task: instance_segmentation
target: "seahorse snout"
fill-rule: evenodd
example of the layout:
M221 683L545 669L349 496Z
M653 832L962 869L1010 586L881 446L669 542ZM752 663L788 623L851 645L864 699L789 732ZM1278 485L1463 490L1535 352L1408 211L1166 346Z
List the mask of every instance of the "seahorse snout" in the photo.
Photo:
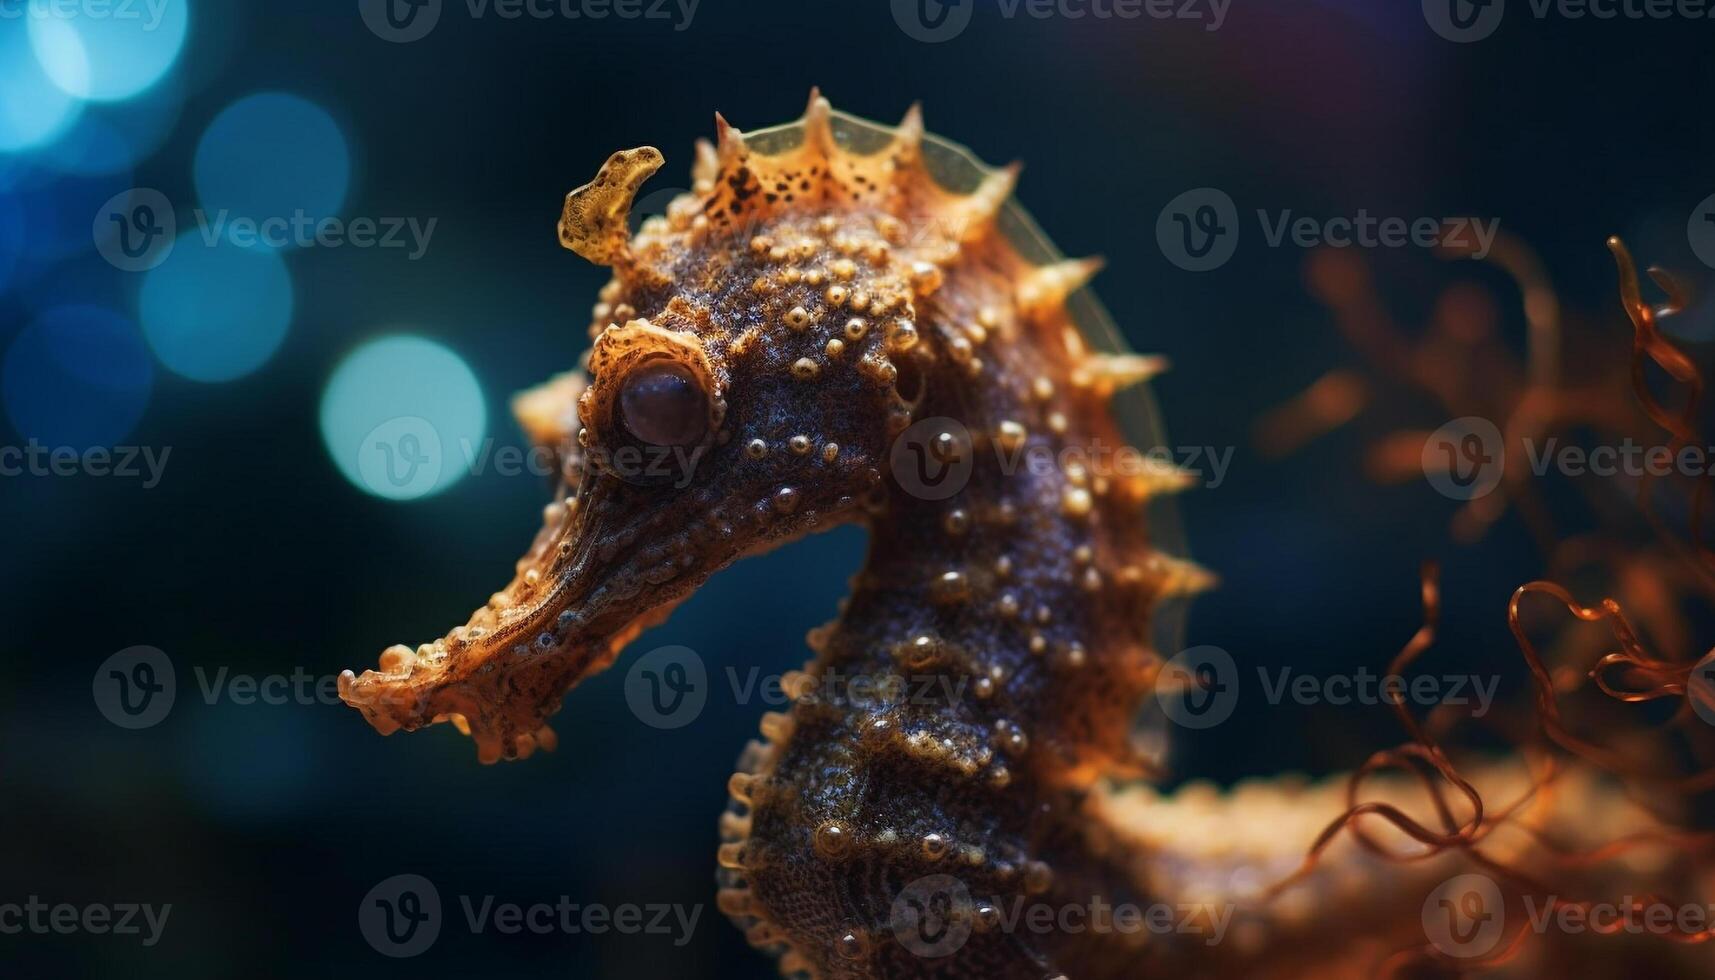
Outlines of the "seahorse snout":
M392 645L381 654L376 669L340 675L339 695L384 735L449 721L476 742L481 761L528 757L537 747L552 747L554 739L545 722L559 707L564 693L583 678L608 666L627 641L638 633L654 602L638 590L616 589L616 583L642 580L635 555L625 548L603 549L596 542L613 540L611 529L630 525L631 517L596 493L556 501L544 509L544 524L529 552L518 562L516 577L463 624L437 640L416 646Z
M564 690L611 658L604 642L576 637L553 648L530 650L522 644L490 651L450 638L413 649L399 644L382 652L377 668L360 674L344 670L339 679L339 695L383 735L448 721L477 743L479 759L486 763L505 758L526 758L538 747L555 748L555 736L544 720L557 709Z

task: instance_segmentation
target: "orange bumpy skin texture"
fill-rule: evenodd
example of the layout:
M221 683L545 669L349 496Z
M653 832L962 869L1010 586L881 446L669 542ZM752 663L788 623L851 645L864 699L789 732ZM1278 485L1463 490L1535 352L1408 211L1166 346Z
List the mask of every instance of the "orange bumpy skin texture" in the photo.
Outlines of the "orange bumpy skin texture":
M1422 940L1414 903L1349 902L1338 930L1328 924L1314 875L1286 898L1307 917L1241 913L1212 944L1219 901L1255 899L1259 869L1290 872L1337 803L1322 791L1314 820L1286 820L1301 789L1257 790L1242 799L1253 835L1240 855L1208 839L1180 852L1141 825L1183 826L1195 805L1113 793L1111 778L1137 771L1129 731L1161 664L1150 644L1150 611L1161 599L1207 587L1210 575L1152 549L1144 517L1146 499L1186 485L1175 471L1125 475L1002 464L1025 453L1125 444L1109 399L1162 367L1158 359L1091 352L1066 303L1098 267L1089 261L1034 266L997 228L1018 170L993 170L968 194L943 190L926 168L923 122L914 108L879 151L856 153L838 131L848 122L813 93L797 146L765 155L717 116L718 145L700 144L692 189L628 239L625 219L638 185L662 164L652 147L615 153L595 181L569 195L559 230L563 245L615 271L595 308L588 364L517 399L524 431L560 459L564 482L514 580L466 623L430 644L388 648L376 670L342 677L341 696L384 733L450 720L474 739L483 761L522 757L553 740L546 723L573 684L610 664L625 644L734 559L843 522L870 529L871 551L837 620L810 633L813 660L784 680L792 709L767 716L729 783L732 801L720 824L718 905L791 976L996 978L1280 975L1321 955L1284 951L1294 928L1303 951L1331 946L1329 932ZM901 896L945 874L967 893L955 949L926 948L900 928ZM1002 921L1026 905L1059 909L1168 902L1175 931L1042 928ZM969 479L950 497L912 492L889 464L896 438L919 422L940 465L968 465Z
M559 230L562 244L616 271L596 306L586 374L560 377L517 402L525 431L563 459L564 487L512 583L441 640L385 651L378 670L343 678L341 695L384 733L449 720L475 739L483 760L522 757L553 737L545 723L572 684L611 663L622 645L735 558L841 522L864 521L873 531L873 550L839 621L812 633L816 657L787 686L808 691L823 674L910 679L913 689L880 698L849 698L831 685L762 723L767 739L746 751L723 826L721 906L791 971L834 976L896 976L951 968L967 976L1040 976L1084 959L984 928L950 960L925 959L890 938L891 905L903 886L922 876L954 870L976 895L1098 894L1142 898L1129 870L1091 856L1076 814L1095 775L1130 762L1129 723L1156 670L1147 611L1158 597L1206 584L1207 575L1150 550L1142 515L1146 496L1180 486L1174 477L1109 477L1080 470L1003 473L999 458L1029 448L1124 443L1106 402L1115 389L1155 373L1157 360L1089 352L1064 303L1098 268L1092 261L1033 267L995 228L1018 169L995 170L970 194L943 190L924 167L922 119L914 108L882 151L862 155L842 148L827 101L813 96L795 150L763 156L718 117L719 145L700 144L693 189L627 241L623 229L633 193L662 160L651 147L614 154L594 182L569 195ZM636 442L621 405L631 377L662 365L697 384L707 404L708 426L655 476L619 464ZM948 500L920 500L889 475L890 445L916 419L955 419L935 448L944 463L970 458L969 484Z

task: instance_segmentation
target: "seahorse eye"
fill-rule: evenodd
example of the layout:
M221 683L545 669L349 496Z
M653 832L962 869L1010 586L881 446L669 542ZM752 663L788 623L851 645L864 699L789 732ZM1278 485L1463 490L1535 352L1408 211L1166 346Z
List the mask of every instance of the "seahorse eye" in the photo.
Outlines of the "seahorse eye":
M620 393L620 408L623 425L637 439L655 446L686 446L700 441L706 431L708 420L708 403L706 394L687 369L670 362L657 362L634 371L625 381Z

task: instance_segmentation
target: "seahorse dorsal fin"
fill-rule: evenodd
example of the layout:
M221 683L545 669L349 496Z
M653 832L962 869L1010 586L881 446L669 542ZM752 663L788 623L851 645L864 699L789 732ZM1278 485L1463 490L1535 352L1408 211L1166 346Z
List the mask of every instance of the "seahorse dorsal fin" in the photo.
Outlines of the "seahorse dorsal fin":
M717 160L723 169L742 160L748 154L748 148L741 132L730 124L718 110L715 115L717 137Z
M561 244L597 265L611 266L628 258L628 215L637 191L664 163L663 155L654 147L645 146L614 153L603 165L594 180L568 193L557 230Z
M964 243L980 240L992 230L1000 213L1016 186L1023 164L1015 162L989 173L971 193L954 201L944 217L954 240Z
M1126 474L1119 478L1118 484L1122 492L1126 493L1131 500L1141 502L1166 494L1182 492L1196 485L1201 478L1199 474L1170 463L1164 463L1144 467L1141 472Z
M1192 561L1172 557L1158 552L1150 557L1141 567L1134 566L1138 578L1150 587L1155 601L1168 598L1185 597L1205 592L1218 586L1219 578L1216 574Z
M1127 354L1091 354L1072 371L1072 380L1076 385L1093 389L1099 394L1106 395L1155 378L1168 369L1167 359L1159 355Z
M921 103L913 103L909 108L897 127L894 139L895 156L902 167L914 167L921 162L921 148L925 133L925 125Z
M819 88L812 87L802 124L804 129L804 147L814 154L826 159L834 154L837 148L832 128L832 110L830 102L820 92Z
M720 163L716 149L708 140L699 138L695 144L695 158L692 169L693 190L700 194L708 194L713 190L714 182L718 179Z
M1026 314L1035 316L1063 306L1067 298L1090 281L1104 267L1104 260L1098 257L1062 261L1037 267L1019 284L1016 297L1019 306Z

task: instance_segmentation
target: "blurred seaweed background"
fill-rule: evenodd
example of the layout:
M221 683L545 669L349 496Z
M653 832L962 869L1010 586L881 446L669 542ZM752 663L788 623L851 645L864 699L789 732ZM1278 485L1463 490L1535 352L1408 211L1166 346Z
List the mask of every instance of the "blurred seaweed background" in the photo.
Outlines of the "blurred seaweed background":
M559 248L552 231L562 198L617 148L653 143L670 161L649 190L688 186L692 139L711 134L714 109L745 129L795 119L816 84L844 111L891 121L922 99L930 127L995 162L1026 161L1019 197L1065 252L1108 257L1096 286L1133 348L1170 356L1175 370L1155 384L1172 445L1234 451L1224 478L1179 502L1191 550L1225 582L1192 609L1186 640L1222 646L1242 664L1377 672L1418 624L1417 563L1444 562L1446 663L1512 662L1503 609L1513 587L1544 572L1544 554L1514 514L1471 542L1450 535L1451 502L1421 479L1378 484L1362 465L1367 445L1390 429L1441 425L1438 404L1405 391L1289 455L1255 441L1255 422L1332 368L1361 364L1304 277L1311 250L1267 244L1254 215L1482 216L1538 252L1563 301L1625 349L1608 235L1705 286L1686 228L1715 186L1709 20L1541 17L1517 0L1492 36L1466 44L1438 37L1417 3L1236 1L1171 5L1201 18L1028 16L991 3L844 2L761 0L561 5L448 0L420 39L377 3L226 0L0 0L0 448L0 603L0 902L172 904L157 944L119 935L0 934L0 976L761 977L774 973L713 907L715 826L734 759L771 703L766 679L803 662L803 632L831 617L865 542L847 528L728 570L634 647L691 646L709 666L708 705L689 726L657 729L628 709L621 665L577 690L556 720L560 751L489 768L451 728L385 740L327 694L340 668L370 666L385 645L440 636L505 581L538 525L545 480L501 456L525 445L506 407L510 394L576 364L602 271ZM1289 771L1337 773L1401 737L1385 707L1241 704L1231 724L1178 736L1174 771L1226 782ZM1499 269L1408 247L1361 250L1395 318L1418 325L1452 284L1471 283L1492 298L1496 335L1522 357L1526 327L1517 288ZM689 934L471 932L459 901L701 906ZM352 447L387 415L433 415L494 465L442 467L428 494L396 494L361 468ZM448 915L431 953L389 960L364 940L357 911L376 883L406 872L434 882ZM1235 200L1243 229L1233 259L1209 273L1184 272L1164 256L1154 229L1169 200L1207 186ZM139 644L163 650L174 671L170 712L135 731L109 721L102 688L107 659ZM243 220L299 216L332 234L243 242ZM1671 324L1682 338L1715 337L1711 311L1698 305ZM925 42L923 11L970 18L955 37ZM103 474L94 446L131 459L137 475ZM251 704L239 678L284 677Z

